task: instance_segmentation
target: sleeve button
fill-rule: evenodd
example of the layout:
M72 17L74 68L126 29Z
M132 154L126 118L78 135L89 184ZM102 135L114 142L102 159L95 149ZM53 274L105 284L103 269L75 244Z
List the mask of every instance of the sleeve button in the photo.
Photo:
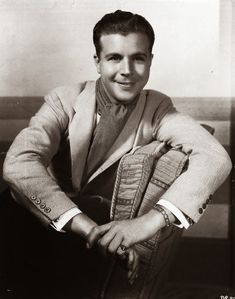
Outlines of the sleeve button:
M202 214L203 213L203 209L201 208L199 208L198 212L199 210L199 214Z
M44 209L46 206L43 202L40 206L41 209Z
M46 206L45 211L46 213L50 213L51 211L51 209L47 207Z
M36 195L32 195L31 198L31 200L35 201L37 199Z
M41 202L41 200L40 199L36 199L35 202L38 206Z
M193 225L194 222L193 221L191 218L189 218L187 219L190 225Z
M207 207L206 203L203 203L202 207L204 208L202 209L206 209L206 205Z

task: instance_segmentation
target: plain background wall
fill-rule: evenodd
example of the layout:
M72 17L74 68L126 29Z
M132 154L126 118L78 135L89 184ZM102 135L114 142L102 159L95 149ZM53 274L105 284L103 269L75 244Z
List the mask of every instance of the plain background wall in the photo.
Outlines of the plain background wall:
M147 87L154 88L174 97L231 97L231 72L232 1L226 0L112 0L0 0L0 96L42 96L56 86L73 83L89 79L96 79L97 75L92 59L94 52L92 41L92 30L95 23L106 13L118 9L129 10L143 15L149 20L156 32L156 43L153 51L155 56L152 67L152 74Z

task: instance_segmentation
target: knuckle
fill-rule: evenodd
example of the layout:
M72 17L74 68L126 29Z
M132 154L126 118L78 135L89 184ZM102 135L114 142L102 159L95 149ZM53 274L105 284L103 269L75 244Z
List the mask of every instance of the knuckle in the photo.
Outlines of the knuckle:
M110 245L108 248L108 252L112 254L114 254L116 251L114 247L115 246Z
M117 239L122 240L123 238L123 232L119 230L117 230L115 234Z
M104 241L103 239L99 241L99 245L102 247L106 247L106 244L105 239Z
M92 230L93 233L95 234L99 233L99 229L98 226L95 226Z
M122 244L126 246L128 249L130 247L131 243L127 238L124 238Z

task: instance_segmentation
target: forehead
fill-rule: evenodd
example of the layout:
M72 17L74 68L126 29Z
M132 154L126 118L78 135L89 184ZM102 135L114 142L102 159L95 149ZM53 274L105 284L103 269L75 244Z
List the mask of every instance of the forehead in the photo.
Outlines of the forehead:
M122 54L129 55L136 53L143 53L147 54L149 53L150 43L148 37L143 33L130 33L126 35L119 34L113 33L115 34L110 34L102 35L100 39L101 49L101 54L108 55L106 54L113 53L118 53Z

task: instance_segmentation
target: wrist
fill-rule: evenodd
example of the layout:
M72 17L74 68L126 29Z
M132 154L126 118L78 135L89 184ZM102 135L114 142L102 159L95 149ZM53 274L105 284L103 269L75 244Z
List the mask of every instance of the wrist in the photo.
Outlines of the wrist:
M153 235L154 234L159 230L165 226L165 224L164 219L163 219L161 214L157 211L153 209L141 217L145 218L143 220L144 225L145 223L146 230L151 231Z
M155 233L159 230L166 226L166 223L162 214L158 211L154 209L151 209L148 213L144 215L142 215L146 217L145 222L148 227L146 228L148 229L152 229ZM170 223L172 223L175 221L175 217L174 216L168 209L164 209L166 212L168 216Z
M97 225L96 223L85 214L84 213L80 213L73 217L65 226L65 230L79 235L85 238L87 237L93 227Z

